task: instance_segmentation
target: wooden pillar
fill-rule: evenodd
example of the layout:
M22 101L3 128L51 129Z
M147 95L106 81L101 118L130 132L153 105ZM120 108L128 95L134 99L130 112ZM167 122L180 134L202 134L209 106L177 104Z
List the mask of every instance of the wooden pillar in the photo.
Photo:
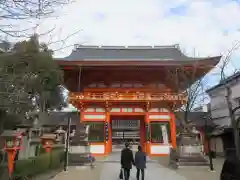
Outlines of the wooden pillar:
M146 140L146 134L145 123L146 125L145 120L145 116L144 118L140 120L140 143L144 152L146 152L145 148Z
M151 134L150 132L149 133L150 133L149 136L150 139L146 139L147 134L148 132L146 131L148 131L147 128L147 124L149 128L150 131L150 123L149 118L149 113L146 113L145 118L145 128L144 126L145 132L145 140L146 138L145 145L146 143L145 148L146 154L149 155L151 154L151 141L150 143L151 139L151 136L150 138Z
M106 115L106 123L108 123L108 139L109 140L105 141L105 154L111 153L112 151L112 128L111 123L110 114L107 110Z
M177 145L176 141L176 137L177 133L176 135L176 129L175 116L172 112L171 114L170 117L171 115L170 126L171 135L172 147L174 149L176 149Z

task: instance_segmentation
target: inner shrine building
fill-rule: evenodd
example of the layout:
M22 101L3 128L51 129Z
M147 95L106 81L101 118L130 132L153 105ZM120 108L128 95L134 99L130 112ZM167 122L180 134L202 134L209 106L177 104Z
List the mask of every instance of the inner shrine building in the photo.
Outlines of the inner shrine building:
M105 155L113 151L113 145L120 144L125 140L134 141L140 143L144 150L149 155L168 155L171 147L176 149L176 128L174 111L183 105L187 102L187 95L184 91L196 80L202 77L214 67L220 61L220 56L202 58L190 57L183 54L178 45L171 46L156 46L152 47L144 46L130 46L126 47L116 46L76 46L70 55L56 60L64 72L64 80L65 86L69 91L69 102L80 110L80 122L90 125L90 130L89 139L91 152L96 155Z

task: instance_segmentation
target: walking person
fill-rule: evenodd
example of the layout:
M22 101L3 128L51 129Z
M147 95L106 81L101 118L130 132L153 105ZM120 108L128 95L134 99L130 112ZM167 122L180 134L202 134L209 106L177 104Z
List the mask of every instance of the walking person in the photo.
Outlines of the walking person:
M135 165L137 169L137 175L136 173L137 180L139 180L140 174L140 170L141 172L141 180L144 180L144 174L145 174L144 170L146 167L146 154L142 151L142 147L140 146L138 146L138 150L135 155Z
M135 165L133 154L133 153L129 146L131 145L127 142L126 144L125 142L125 147L121 152L121 166L124 170L124 176L125 180L129 180L130 174L130 170L132 169L132 165Z

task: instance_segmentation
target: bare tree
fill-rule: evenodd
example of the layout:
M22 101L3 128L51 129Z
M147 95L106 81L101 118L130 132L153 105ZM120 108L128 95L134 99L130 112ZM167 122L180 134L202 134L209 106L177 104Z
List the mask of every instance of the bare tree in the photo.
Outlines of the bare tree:
M222 59L221 63L219 67L220 71L220 83L222 84L225 89L225 96L229 114L229 117L231 121L231 125L233 129L233 132L236 150L237 155L240 160L240 155L239 136L239 118L237 118L235 117L235 113L239 108L240 110L240 106L234 107L232 100L232 90L228 81L226 73L225 73L228 66L231 61L232 57L232 56L240 47L240 41L236 41L233 45L227 52L226 54ZM239 69L235 69L232 76L234 76L234 74L238 73Z
M193 109L200 105L203 105L206 100L207 96L206 97L205 91L207 87L208 82L206 77L201 77L199 71L199 65L197 60L196 62L194 62L193 66L186 69L186 67L182 66L178 68L175 72L171 70L167 73L172 77L168 77L176 80L175 87L175 91L179 93L185 93L187 97L185 104L184 104L179 108L174 107L170 107L170 110L171 108L174 113L174 111L183 112L183 116L180 116L177 112L176 114L177 118L180 122L180 124L184 130L189 131L191 127L192 123L190 120L189 116Z
M53 16L56 9L61 6L68 4L71 0L1 0L0 3L0 23L1 21L0 29L0 33L1 33L3 37L7 35L13 37L28 37L32 35L32 31L33 27L28 27L30 28L23 27L21 23L18 22L22 21L20 22L27 21L32 21L35 19L40 19L47 18ZM37 26L40 24L36 24L32 26ZM30 34L29 36L29 32L30 30Z

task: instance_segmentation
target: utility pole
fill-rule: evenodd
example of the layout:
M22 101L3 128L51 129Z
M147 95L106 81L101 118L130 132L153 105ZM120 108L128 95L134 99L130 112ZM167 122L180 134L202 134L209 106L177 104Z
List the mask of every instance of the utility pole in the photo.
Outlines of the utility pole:
M65 152L64 167L64 171L67 171L68 163L68 157L69 145L70 137L71 123L71 117L69 117L68 120L68 125L67 134Z

